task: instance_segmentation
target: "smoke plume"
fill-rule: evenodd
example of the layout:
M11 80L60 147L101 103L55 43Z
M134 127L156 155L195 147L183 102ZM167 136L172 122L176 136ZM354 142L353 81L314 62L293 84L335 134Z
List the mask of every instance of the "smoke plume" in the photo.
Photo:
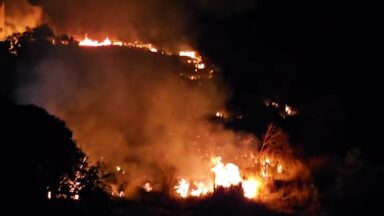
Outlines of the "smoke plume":
M6 4L6 11L7 35L16 32L22 32L27 26L32 28L44 22L48 23L54 29L57 34L68 34L80 39L86 34L90 35L92 38L103 39L107 36L113 39L128 41L135 41L135 40L157 44L164 48L175 50L182 49L193 46L199 34L197 24L198 14L206 14L216 16L229 16L256 6L256 0L233 0L227 1L209 0L187 1L170 0L165 3L158 0L128 0L124 1L116 0L63 0L59 1L45 0L4 0Z
M74 132L74 136L81 148L95 160L102 160L113 165L123 167L133 180L142 181L146 178L161 176L161 172L169 172L162 169L172 169L182 172L199 174L201 167L205 167L209 170L210 163L209 159L214 151L219 154L214 143L236 149L231 145L235 142L233 133L221 130L212 136L214 129L206 120L208 116L213 114L224 106L225 94L216 83L206 83L200 87L191 85L180 80L179 73L186 72L177 59L161 55L144 53L140 51L125 51L117 49L100 48L96 50L90 49L76 50L68 48L63 50L48 52L41 62L33 69L33 75L20 75L20 80L31 80L21 84L18 94L21 103L32 103L44 107L50 112L65 120ZM196 165L204 156L207 160L207 165ZM222 150L235 155L236 151Z
M9 35L16 32L21 32L25 31L26 27L30 27L32 28L37 26L43 22L43 13L42 8L38 6L34 6L29 3L28 0L4 0L0 2L0 6L3 2L5 5L5 35Z
M65 0L61 1L39 0L29 0L33 4L42 7L49 24L55 29L57 33L63 33L72 35L76 37L83 37L85 33L95 38L102 39L107 36L121 40L130 41L137 40L159 44L165 47L178 46L184 44L189 44L189 35L194 35L187 18L188 14L185 4L181 1L170 0L166 2L154 0L128 0L124 1L116 0L105 1L101 0Z

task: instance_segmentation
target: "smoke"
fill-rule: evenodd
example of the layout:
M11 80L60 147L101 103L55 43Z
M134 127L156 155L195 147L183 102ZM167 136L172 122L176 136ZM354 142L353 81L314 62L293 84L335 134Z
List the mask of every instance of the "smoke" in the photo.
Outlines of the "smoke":
M164 47L170 48L184 44L189 46L190 35L194 34L189 20L186 5L181 1L172 0L166 2L155 0L125 0L127 1L113 0L108 1L100 0L64 0L60 1L42 0L29 0L33 4L42 7L49 24L54 28L57 33L63 33L72 35L76 37L82 37L87 34L94 38L102 39L108 36L111 38L128 41L138 40L158 44Z
M20 71L18 97L20 103L33 103L46 109L64 120L73 131L76 142L94 161L103 161L113 167L120 166L125 174L114 180L117 185L122 185L126 195L130 195L146 182L151 182L154 188L162 189L166 186L173 186L177 178L186 176L192 180L201 180L212 179L210 158L214 156L221 156L223 161L232 162L243 168L255 163L255 155L260 147L259 139L251 135L230 131L208 121L208 117L225 107L226 93L218 82L212 81L205 82L201 85L193 85L180 79L179 73L187 74L189 69L185 68L178 58L164 55L121 48L109 48L85 49L70 46L50 49L42 55L34 67L29 67L27 72L20 63ZM192 21L188 14L189 9L180 1L170 1L165 4L155 0L137 1L133 0L123 1L114 0L106 2L86 0L80 1L65 0L60 2L33 0L33 4L42 7L47 21L59 33L65 33L80 37L86 33L93 37L105 38L106 34L113 39L147 41L167 47L176 48L193 40L194 28L189 25ZM281 146L281 154L287 154L285 178L281 180L295 181L301 175L305 182L310 177L301 161L294 160L291 150ZM240 1L215 8L219 1L200 1L190 4L197 9L225 15L243 10L249 1ZM289 193L294 199L307 200L310 195L310 189L306 188L298 192L295 186L288 185L287 190L282 192L278 187L275 192L266 194L272 199L267 201L273 204L279 197L284 198L281 202L289 199L282 195ZM287 207L277 206L281 209Z
M7 35L17 32L23 32L27 26L32 28L38 25L46 22L54 29L57 34L68 34L80 39L86 34L93 38L103 39L107 36L112 39L128 41L133 41L137 40L156 44L168 49L175 50L183 49L186 47L195 47L194 43L199 35L197 23L198 17L200 13L216 16L225 16L232 15L256 6L256 0L236 0L227 1L209 0L187 1L170 0L165 3L158 0L111 0L107 1L101 0L63 0L59 1L47 0L4 0L6 5L6 19Z
M9 35L16 32L21 32L25 31L26 27L30 27L32 28L37 26L42 23L43 19L43 12L41 7L31 5L27 0L4 0L0 2L0 4L5 2L5 35Z
M82 49L70 47L48 52L32 71L33 75L25 73L20 75L20 86L18 96L21 103L33 103L45 108L50 112L63 119L74 132L74 137L80 147L96 161L101 160L114 166L121 166L127 174L128 181L137 181L128 184L133 188L143 183L144 179L162 179L161 173L169 174L171 169L181 175L194 175L198 177L207 177L210 173L210 157L214 156L213 152L234 157L239 146L234 146L235 140L235 134L213 126L207 121L207 117L214 114L216 110L223 108L226 94L216 82L207 82L200 86L192 86L179 78L179 73L187 72L178 59L157 54L150 54L141 51L123 50L114 48ZM242 149L250 149L252 142L244 143ZM200 164L205 159L205 164Z
M315 189L309 186L310 173L307 166L295 157L285 134L280 131L275 132L259 159L260 142L255 136L248 134L225 129L219 124L215 124L208 120L218 110L223 110L227 95L220 84L214 80L204 81L200 86L181 79L179 74L191 69L184 67L177 57L124 48L83 48L67 46L49 49L31 66L26 63L19 64L19 87L17 92L20 103L32 103L42 107L64 120L73 131L74 139L82 150L94 161L104 161L110 172L116 173L116 167L122 170L119 174L108 180L112 184L114 192L124 191L126 196L134 196L138 188L149 182L155 190L168 192L175 196L174 187L180 178L185 178L189 181L202 181L211 183L213 179L211 157L221 156L224 163L231 162L239 166L245 175L259 175L261 163L255 164L256 160L264 161L267 157L272 161L269 172L275 170L276 162L284 166L284 175L279 176L265 186L275 185L272 189L260 192L259 200L271 207L280 211L291 211L294 206L306 206L313 195Z

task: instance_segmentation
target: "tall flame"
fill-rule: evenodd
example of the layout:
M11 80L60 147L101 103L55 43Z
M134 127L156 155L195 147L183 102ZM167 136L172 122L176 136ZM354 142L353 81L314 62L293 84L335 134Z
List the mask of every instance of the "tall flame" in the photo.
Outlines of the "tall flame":
M241 179L239 167L234 164L230 163L224 165L221 161L221 157L216 157L212 159L212 161L215 165L212 169L211 171L214 172L215 176L215 186L220 186L228 188L228 187L238 185L241 181Z
M184 178L181 178L178 183L175 187L177 195L182 198L186 198L192 196L197 197L204 196L214 191L214 188L220 187L229 188L235 186L240 185L243 191L243 196L247 198L252 199L258 198L259 192L262 188L263 182L268 180L267 176L260 173L260 177L255 176L243 177L240 168L236 164L232 163L223 164L221 157L212 157L211 160L214 166L210 169L214 174L214 180L213 178L214 185L208 183L208 184L202 181L194 183L192 187L191 186L192 184ZM261 163L268 168L271 162L269 158L267 158ZM280 163L277 167L277 173L282 173L282 166Z
M184 198L188 197L189 193L188 195L190 185L183 177L179 182L179 183L176 187L175 185L176 193L177 193L181 196L180 197Z

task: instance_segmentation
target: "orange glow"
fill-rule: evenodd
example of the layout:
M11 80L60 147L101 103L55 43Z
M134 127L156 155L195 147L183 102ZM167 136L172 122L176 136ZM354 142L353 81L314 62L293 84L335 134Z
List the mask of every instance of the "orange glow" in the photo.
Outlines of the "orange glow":
M288 105L285 105L284 110L286 114L286 115L291 116L297 115L298 113L299 112L292 107Z
M159 50L155 49L157 48L151 47L148 49L152 52L157 52Z
M242 186L244 193L244 197L249 198L256 198L258 194L259 186L260 188L260 183L257 179L253 178L249 178L251 179L247 179L242 182Z
M180 51L179 54L179 56L189 57L190 58L195 59L197 55L195 51Z
M124 45L123 42L119 41L114 41L112 44L112 45L117 46L123 46Z
M203 63L199 63L198 65L197 63L197 68L200 69L204 69L205 68L205 64Z
M272 177L274 171L270 168L276 169L275 173L281 174L283 167L281 164L276 165L276 161L270 158L266 158L261 161L262 166L258 176L256 173L251 174L243 171L235 163L223 163L222 158L218 156L219 157L212 157L211 160L213 166L210 171L214 173L212 180L199 181L191 183L184 178L180 179L175 187L176 193L180 198L197 197L201 197L213 193L215 188L220 187L229 188L234 186L241 185L244 197L251 199L258 199L261 192L267 193L268 189L266 183L270 182L270 177ZM210 181L214 183L206 183Z
M190 185L183 177L179 182L177 186L175 186L176 192L177 193L181 196L180 197L184 198L188 197L189 187Z
M147 192L151 192L153 189L150 183L148 182L146 182L143 187L143 189Z
M118 46L122 46L123 44L123 43L119 41L116 41L112 42L107 36L103 41L99 42L98 40L93 40L87 37L89 36L85 35L85 38L83 40L79 41L79 46L88 46L92 47L109 46L115 45Z
M220 112L216 112L215 115L216 117L220 118L224 118L224 113Z
M195 186L194 190L193 188L190 194L192 196L198 197L203 196L213 191L213 187L212 185L208 185L208 186L202 182L198 182L194 184Z
M97 40L93 40L91 39L86 35L84 39L80 41L79 42L79 46L83 46L96 47L105 46L109 46L113 45L112 41L107 37L101 42L100 42ZM120 42L116 42L113 44L117 43L120 44Z
M86 35L84 40L80 41L79 42L79 46L98 46L98 44L99 44L97 40L92 40L87 37L87 35Z
M227 188L231 186L238 185L241 181L241 179L239 167L234 164L230 163L224 165L221 161L221 157L216 157L212 159L212 161L215 165L212 169L211 171L214 172L215 176L215 186L220 186L225 187Z
M181 163L172 172L168 173L171 177L166 188L173 195L178 198L203 197L213 193L220 187L234 189L242 188L244 197L262 202L269 202L278 198L275 182L295 179L299 175L305 171L301 162L297 162L286 148L280 148L273 149L273 145L280 144L281 139L272 140L280 134L273 134L262 140L250 135L243 139L242 134L238 138L236 132L220 130L213 127L212 132L208 130L194 130L195 124L186 126L188 136L183 136L176 131L170 130L165 132L176 137L178 143L192 143L193 147L189 155L190 163L184 163L184 157L174 159L176 150L169 148L169 152L161 152L165 156L158 161L164 160L171 165ZM79 46L89 46L93 47L114 46L133 48L147 53L154 52L158 55L170 55L181 60L183 68L189 69L179 73L183 78L193 81L204 78L203 71L212 76L215 72L213 68L204 63L199 53L195 51L181 51L173 53L166 52L150 43L113 41L107 38L100 42L86 37L79 42ZM151 176L147 170L120 161L116 163L122 166L111 167L116 170L117 178L130 178L123 175L125 170L128 173L140 170L140 174L145 173L140 180L131 179L133 186L146 192L161 191L163 179L159 180L156 176ZM203 113L210 113L211 117L215 116L221 120L235 118L242 119L243 115L234 115L219 108L216 105ZM279 111L285 111L286 115L292 115L294 111L293 107L266 100L265 105ZM130 189L126 189L124 184L119 185L123 181L116 183L112 195L127 198L132 194ZM78 193L81 189L78 177L72 181L66 181L71 188L71 198L75 200L79 199ZM155 151L151 149L143 151L146 153ZM47 193L48 199L53 195ZM174 176L180 176L175 181ZM158 140L155 136L153 140ZM192 150L197 150L197 153Z
M158 49L153 46L152 44L146 43L141 43L136 41L134 42L125 42L113 40L114 41L110 40L107 36L103 41L99 42L98 40L94 40L90 39L86 34L85 37L85 38L79 41L79 46L90 47L94 47L113 46L122 46L126 47L142 49L147 50L154 53L158 52Z
M277 167L277 171L280 175L283 171L283 168L281 164L280 163Z

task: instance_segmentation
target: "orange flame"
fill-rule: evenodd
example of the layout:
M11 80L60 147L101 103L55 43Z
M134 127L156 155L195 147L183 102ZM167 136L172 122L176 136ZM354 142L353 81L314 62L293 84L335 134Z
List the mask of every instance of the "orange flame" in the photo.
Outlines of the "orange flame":
M194 183L194 188L191 188L191 183L186 180L185 178L181 178L175 187L177 195L182 198L186 198L191 196L198 197L204 196L214 191L214 187L220 187L229 188L233 186L241 185L243 192L243 196L247 198L252 199L258 198L260 190L262 190L264 185L263 181L268 181L267 175L260 171L260 177L253 176L247 177L242 177L241 170L236 164L230 163L225 164L221 162L221 157L212 157L211 162L215 165L211 170L214 174L214 180L213 178L214 186L208 183L208 184L202 181ZM264 166L262 170L266 171L265 169L269 168L271 162L269 157L262 162ZM277 172L280 173L282 172L282 166L280 163L277 167Z
M215 176L215 186L220 186L228 188L228 187L237 185L242 181L241 179L239 167L234 164L230 163L224 165L221 161L221 157L216 157L212 159L212 163L216 164L212 169L211 171L214 172Z
M100 42L97 40L93 40L89 38L88 38L87 34L84 39L80 41L79 42L79 46L85 46L94 47L107 46L111 46L113 44L111 40L107 37L104 41Z
M256 198L258 194L258 192L260 185L260 181L255 178L250 178L248 179L247 179L242 182L242 186L244 193L244 197L249 198Z

